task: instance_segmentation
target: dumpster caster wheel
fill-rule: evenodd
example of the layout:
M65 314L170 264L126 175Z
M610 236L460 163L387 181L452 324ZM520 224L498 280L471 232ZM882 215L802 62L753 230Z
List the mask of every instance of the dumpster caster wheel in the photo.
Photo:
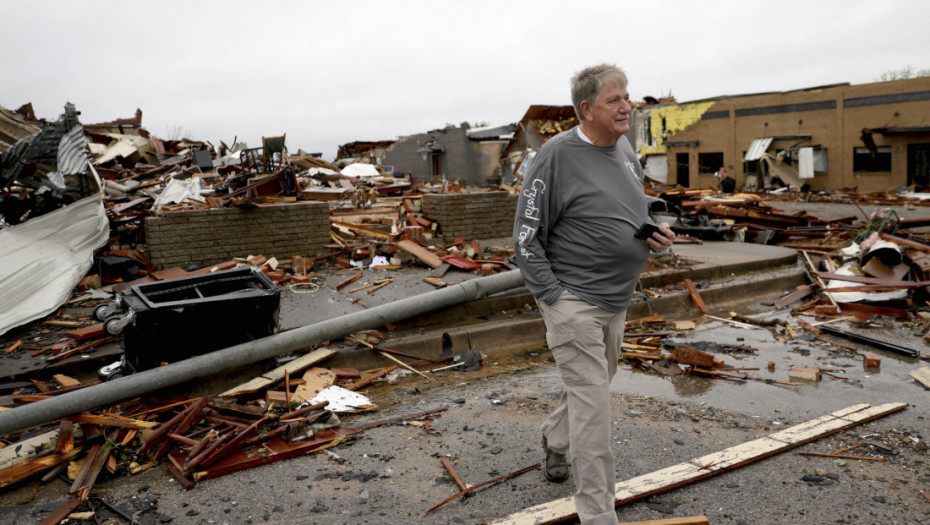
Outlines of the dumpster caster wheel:
M98 371L98 376L101 381L108 381L119 378L124 376L126 371L123 367L125 361L121 360L100 368Z
M93 311L93 317L97 320L101 322L121 312L121 305L119 300L114 300L107 304L98 305Z
M95 320L102 321L106 319L104 311L108 309L108 305L98 305L93 311L93 316Z
M103 325L104 331L109 334L114 336L120 334L123 328L123 326L120 319L116 318L112 318L105 321Z

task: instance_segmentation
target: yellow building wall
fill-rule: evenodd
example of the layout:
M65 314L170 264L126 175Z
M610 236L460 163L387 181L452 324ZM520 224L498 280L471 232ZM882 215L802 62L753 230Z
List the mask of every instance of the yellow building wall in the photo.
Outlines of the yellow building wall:
M643 145L638 152L640 156L651 154L666 154L666 148L663 144L664 140L662 122L665 118L665 132L667 136L683 130L689 126L701 120L702 115L715 105L716 101L703 102L678 105L662 106L650 109L650 126L653 146Z

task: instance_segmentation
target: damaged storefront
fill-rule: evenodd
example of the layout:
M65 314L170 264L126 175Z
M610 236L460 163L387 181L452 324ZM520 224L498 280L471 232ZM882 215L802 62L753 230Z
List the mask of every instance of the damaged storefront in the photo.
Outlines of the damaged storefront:
M734 179L736 188L750 191L786 187L815 190L853 188L864 193L906 186L922 191L928 187L928 152L930 136L924 117L930 110L930 77L858 85L838 84L784 92L730 96L680 103L672 101L648 103L635 108L637 151L643 158L665 155L667 184L718 187L721 167Z

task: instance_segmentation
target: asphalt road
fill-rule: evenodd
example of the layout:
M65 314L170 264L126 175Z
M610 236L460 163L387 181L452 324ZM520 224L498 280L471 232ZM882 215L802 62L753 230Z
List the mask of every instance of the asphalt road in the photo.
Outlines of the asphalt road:
M801 386L782 386L763 381L724 382L692 377L665 377L641 372L623 363L614 384L612 411L618 480L628 479L730 447L858 403L907 402L906 410L710 478L617 509L621 522L704 515L714 524L787 524L802 523L909 524L930 522L930 465L928 455L928 391L907 377L907 371L929 363L882 353L881 371L865 370L858 358L804 338L790 338L777 330L737 329L717 323L705 323L675 340L681 343L712 342L750 346L759 351L744 355L724 352L719 355L729 365L760 369L749 373L765 380L786 380L790 364L818 364L840 376ZM413 375L368 392L381 409L371 414L343 416L345 426L443 407L449 408L427 421L392 424L366 430L358 437L331 449L197 483L189 492L178 486L162 464L134 476L124 474L96 483L91 502L112 504L138 523L216 524L311 524L483 523L535 505L572 495L572 480L562 484L547 483L538 469L482 489L467 498L456 499L425 515L425 511L460 491L440 461L449 458L466 484L478 484L541 462L538 426L555 405L562 384L547 352L538 350L487 360L480 372L449 372L431 383ZM68 483L57 479L43 485L35 481L0 490L0 523L14 525L38 523L67 498ZM902 323L856 328L927 351L926 344ZM858 213L856 206L772 202L779 209L797 208L824 219L845 217ZM842 459L800 455L795 452L827 453L856 445L851 454L879 459ZM903 218L929 217L930 208L904 206L898 214ZM129 523L111 512L104 507L97 512L98 523ZM760 304L742 315L776 316Z
M549 484L537 469L446 504L424 516L425 510L460 492L440 460L449 458L464 482L475 485L541 462L538 426L555 404L562 385L547 353L539 350L488 361L479 372L451 372L431 382L412 375L370 391L371 399L382 408L371 414L344 416L346 426L442 407L450 407L431 420L371 428L354 440L320 452L200 482L189 492L180 487L161 465L135 476L124 475L96 484L94 494L143 523L422 524L481 523L572 494L572 482ZM706 514L712 524L855 523L872 524L912 524L930 521L930 466L927 449L927 391L902 379L897 391L907 393L908 409L732 471L617 509L621 522ZM690 385L675 387L672 379L638 372L623 364L616 380L612 407L618 479L628 479L757 438L830 412L826 405L850 406L877 397L862 371L850 370L854 384L835 381L797 388L765 384L728 384L697 378L684 378ZM68 485L59 479L42 486L34 482L0 493L0 523L13 525L36 523L65 499ZM835 459L797 455L797 451L828 453L854 445L856 455L877 457L886 461ZM776 376L794 355L790 341L777 359ZM827 349L813 347L812 354L836 361Z

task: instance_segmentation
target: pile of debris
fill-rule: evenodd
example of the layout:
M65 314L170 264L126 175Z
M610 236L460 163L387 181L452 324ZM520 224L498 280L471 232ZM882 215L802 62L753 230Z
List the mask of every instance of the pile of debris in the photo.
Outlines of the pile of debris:
M322 346L217 396L183 399L149 396L78 414L2 438L10 445L0 449L0 488L39 477L44 483L58 477L68 480L72 497L48 517L47 523L57 523L85 504L95 482L105 469L110 477L135 473L151 468L166 458L168 471L188 490L198 481L331 447L374 427L394 422L415 420L428 422L446 407L347 427L341 418L379 409L359 390L397 376L399 369L422 375L465 368L471 360L468 351L453 353L449 344L436 359L425 360L369 342L373 334L357 333L346 338L394 360L399 364L361 372L354 368L323 368L318 365L337 353ZM60 373L52 384L32 379L31 385L41 390L39 395L12 394L14 404L34 402L92 386L98 382L81 383Z

